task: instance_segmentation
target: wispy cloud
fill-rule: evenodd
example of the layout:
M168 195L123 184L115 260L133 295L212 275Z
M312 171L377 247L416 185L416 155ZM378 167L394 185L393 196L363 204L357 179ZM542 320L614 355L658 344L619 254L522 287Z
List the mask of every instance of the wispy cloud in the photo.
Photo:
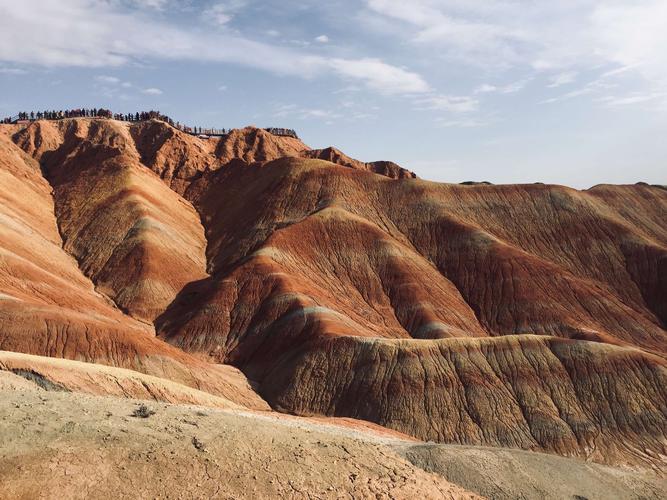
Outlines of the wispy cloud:
M549 88L556 88L568 84L572 83L576 81L577 73L573 71L569 71L567 72L563 72L555 75L551 77L550 82L547 86Z
M406 24L412 28L406 35L411 43L428 46L451 59L466 61L474 65L503 64L517 60L519 56L514 45L526 39L527 35L523 30L506 24L488 21L488 16L483 15L473 7L480 2L469 2L467 6L464 2L420 0L405 2L401 0L367 0L367 7L374 12L400 23ZM502 16L508 7L501 7L498 2L488 2L487 9L495 11L495 18Z
M634 92L629 95L623 96L603 96L595 100L599 102L611 107L621 107L658 100L664 100L667 96L667 92L650 92L646 93Z
M481 119L468 118L458 119L452 119L440 117L435 120L437 125L441 127L452 128L472 128L483 127L488 125L491 123L489 121Z
M322 121L337 119L343 116L339 113L332 110L317 108L312 108L304 107L294 104L280 104L275 107L273 114L274 117L281 118L291 116L303 120L314 119Z
M468 113L479 110L479 102L477 99L467 96L432 95L427 97L417 99L416 101L422 108L441 111L445 111L455 113Z
M95 80L102 83L111 84L115 85L120 83L120 79L116 77L105 75L99 75L95 77Z
M399 33L402 39L423 51L430 51L433 57L442 57L473 66L489 68L522 68L551 73L549 87L554 88L574 82L578 72L595 67L607 68L616 66L623 71L633 71L652 83L667 82L667 35L667 3L663 0L639 0L635 2L596 0L584 0L569 2L521 2L502 0L460 2L455 0L366 0L367 7L374 15L396 25L385 26L388 33Z
M244 65L277 74L310 78L332 74L346 80L359 82L372 90L387 94L422 93L431 89L421 75L407 69L392 65L377 58L329 58L272 44L256 41L225 29L192 31L144 14L140 11L128 11L103 0L69 0L65 3L59 0L36 0L32 2L0 2L0 61L55 67L79 66L86 67L114 67L140 60L193 60ZM123 37L117 36L121 28Z
M27 74L27 71L23 69L19 68L5 67L0 66L0 74L11 75L20 75Z
M667 82L667 29L667 3L663 0L639 0L635 2L598 2L591 18L594 37L598 53L603 55L607 60L638 72L649 80Z
M601 92L607 91L617 86L617 84L609 81L608 77L603 75L603 76L591 81L580 87L561 95L543 100L540 104L549 104L564 101L583 96L598 94Z
M137 6L143 8L148 8L160 10L164 9L167 5L171 3L171 0L129 0L129 2Z
M279 104L275 106L273 111L272 116L278 118L292 117L301 120L313 120L324 123L330 124L341 121L350 122L361 120L367 120L377 118L376 114L368 111L374 111L373 106L360 106L358 102L342 100L333 109L302 106L295 104Z
M495 93L506 94L510 94L518 92L524 89L533 79L532 77L529 77L518 80L511 83L498 86L486 83L481 85L474 89L474 94Z
M475 88L474 92L475 94L486 93L492 93L497 91L498 87L494 85L484 83L476 88Z
M94 77L95 87L100 94L106 97L112 97L117 96L124 99L128 99L132 96L125 93L125 92L131 89L139 93L150 96L158 96L163 94L162 90L156 87L149 87L143 88L135 85L128 81L124 81L115 76L107 75L98 75Z
M125 89L132 87L132 83L122 81L121 79L115 76L101 74L103 75L98 75L93 78L95 91L100 95L108 98L117 97L125 99L125 98L129 97L121 91Z
M335 73L347 79L356 80L365 83L367 87L380 92L389 94L400 93L422 93L430 90L428 83L417 73L388 64L379 59L373 58L356 59L356 60L336 58L320 61L333 69Z
M211 5L202 12L202 19L215 25L223 26L230 22L236 14L248 5L246 0L228 0L215 3L216 4Z

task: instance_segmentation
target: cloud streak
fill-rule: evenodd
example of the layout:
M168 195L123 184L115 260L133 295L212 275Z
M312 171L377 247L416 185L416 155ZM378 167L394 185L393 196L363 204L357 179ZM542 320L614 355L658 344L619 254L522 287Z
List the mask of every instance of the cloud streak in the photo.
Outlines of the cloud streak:
M483 84L477 87L474 91L475 94L496 93L505 94L509 94L516 93L524 89L534 78L530 77L528 78L524 78L511 83L499 86L490 84Z
M390 23L387 32L402 33L403 39L421 50L431 51L434 57L440 57L477 67L507 68L528 68L540 73L552 73L548 87L554 88L574 82L577 71L598 67L629 68L650 82L667 82L667 10L667 3L663 0L638 0L634 3L615 0L580 0L568 2L521 2L498 0L461 2L456 0L366 0L368 11Z
M205 9L202 13L202 18L206 21L219 26L223 26L229 23L238 12L246 6L246 0L229 0L224 2L218 2Z
M449 112L452 113L470 113L478 110L479 106L479 102L477 99L467 96L434 95L423 98L417 99L416 103L426 109Z
M386 94L417 93L428 91L430 87L421 75L403 68L391 65L377 58L330 58L276 45L265 44L226 30L194 32L169 23L146 16L142 11L128 10L103 0L36 0L32 2L0 2L0 61L51 67L116 67L146 60L190 60L241 65L277 74L308 78L332 74L345 80L356 81L375 91ZM224 7L217 11L217 24L226 24ZM147 2L158 9L164 3L156 0Z

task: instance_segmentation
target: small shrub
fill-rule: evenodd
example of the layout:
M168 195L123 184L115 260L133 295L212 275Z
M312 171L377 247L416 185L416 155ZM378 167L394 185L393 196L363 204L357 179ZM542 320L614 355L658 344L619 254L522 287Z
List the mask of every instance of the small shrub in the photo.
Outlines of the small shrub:
M152 409L148 407L144 404L140 404L134 411L132 414L133 417L142 418L147 418L155 414L156 412Z

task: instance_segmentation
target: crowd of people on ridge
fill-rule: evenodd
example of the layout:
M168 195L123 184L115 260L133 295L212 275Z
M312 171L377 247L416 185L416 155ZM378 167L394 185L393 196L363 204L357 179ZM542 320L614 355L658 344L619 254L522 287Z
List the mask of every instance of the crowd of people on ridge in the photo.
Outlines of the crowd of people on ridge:
M298 137L295 131L296 130L284 128L269 127L264 129L265 130L273 135L291 137L297 139L298 139Z
M19 112L15 117L8 117L0 121L0 123L13 123L19 121L52 120L56 120L66 118L89 117L112 118L112 112L109 110L100 108L100 109L92 108L94 109L51 110L24 112Z
M111 119L130 122L140 122L155 119L163 121L187 134L202 136L221 136L229 134L232 129L205 128L196 126L192 127L184 125L155 110L124 114L120 113L114 113L110 110L102 108L82 108L69 110L52 110L24 112L19 112L16 116L0 119L0 123L8 124L40 120L58 120L68 118L78 118L82 117ZM264 130L274 135L299 138L293 129L270 127Z

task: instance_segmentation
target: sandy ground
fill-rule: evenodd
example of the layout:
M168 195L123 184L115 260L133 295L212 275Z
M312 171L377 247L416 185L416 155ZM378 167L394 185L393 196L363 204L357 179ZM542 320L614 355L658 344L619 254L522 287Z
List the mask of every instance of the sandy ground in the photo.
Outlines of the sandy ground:
M644 471L629 471L555 456L514 450L421 443L350 420L301 418L272 413L218 408L70 392L61 387L0 370L0 499L67 498L420 498L478 498L475 494L492 499L638 499L667 498L666 481ZM146 418L132 416L141 403L156 413Z
M519 450L432 444L422 444L413 445L399 445L396 449L413 463L426 470L440 474L448 480L490 499L547 499L600 500L667 499L667 480L657 477L649 471L626 470L564 457Z
M160 402L194 404L222 408L235 408L240 409L244 407L220 396L216 396L166 379L148 375L131 370L110 366L58 358L54 358L4 351L0 351L0 370L15 373L21 373L23 378L28 378L43 388L68 390L72 392L103 396L113 396L138 399L152 399ZM4 383L10 383L11 377L4 377Z
M425 472L393 452L386 444L398 440L367 435L344 427L259 414L186 405L145 402L156 413L146 419L131 416L141 401L46 390L27 385L24 378L2 371L4 381L0 396L0 496L5 499L22 498L261 498L477 498L437 475Z

